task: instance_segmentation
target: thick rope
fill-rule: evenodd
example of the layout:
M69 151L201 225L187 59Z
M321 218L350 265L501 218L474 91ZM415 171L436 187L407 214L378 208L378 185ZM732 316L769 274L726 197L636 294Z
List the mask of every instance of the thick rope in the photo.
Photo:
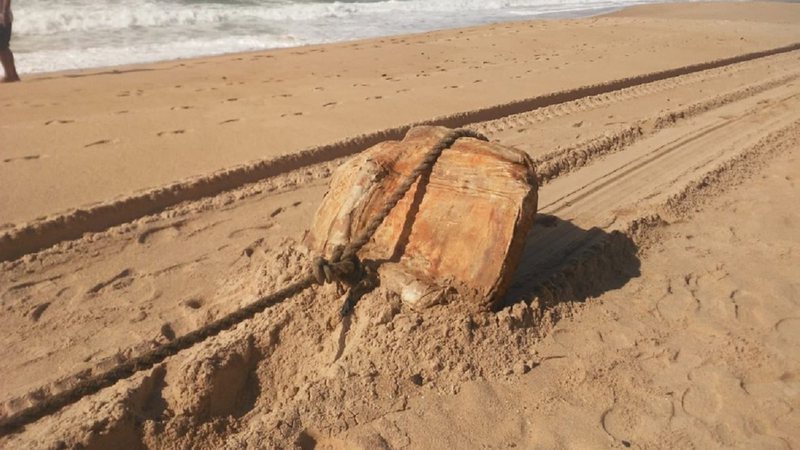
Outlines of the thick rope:
M387 200L383 208L362 231L355 240L352 240L344 250L342 258L347 259L352 257L368 242L391 211L404 196L420 176L426 173L430 173L435 163L443 151L451 147L459 138L468 137L488 141L486 137L479 133L468 129L457 129L449 132L433 147L427 152L419 164L397 188Z
M358 284L363 276L364 270L356 254L369 240L394 207L421 175L429 172L442 152L454 144L460 137L470 137L486 140L481 134L472 131L460 129L451 131L430 150L419 164L387 200L383 208L360 234L344 248L335 249L330 259L315 258L310 272L299 280L280 290L259 299L221 318L134 358L122 363L103 373L81 381L71 388L47 398L0 421L0 436L6 436L21 428L101 390L140 371L148 370L168 358L244 321L251 319L257 314L294 296L314 285L329 282L345 283L352 288ZM346 314L352 307L350 296L341 313Z
M468 137L489 141L486 137L479 133L468 129L457 129L449 132L433 147L426 153L420 162L386 200L384 206L355 239L351 240L346 247L334 249L330 261L320 257L315 259L313 267L313 272L319 283L337 281L348 283L348 279L354 272L359 270L360 264L356 255L369 241L382 223L396 205L405 195L421 175L431 172L433 166L443 151L453 145L459 138Z

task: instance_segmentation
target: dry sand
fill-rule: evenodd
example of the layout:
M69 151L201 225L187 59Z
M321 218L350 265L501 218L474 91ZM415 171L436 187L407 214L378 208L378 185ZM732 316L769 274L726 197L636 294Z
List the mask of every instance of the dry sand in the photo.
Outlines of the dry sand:
M89 72L31 77L26 84L5 86L0 94L3 113L0 125L0 219L5 226L18 226L35 219L155 188L251 161L274 157L397 126L557 92L794 44L798 41L796 8L765 3L757 5L699 5L687 10L686 17L716 15L722 20L663 20L648 13L661 14L661 7L639 8L638 12L584 20L523 22L350 43L227 56Z
M368 143L401 136L406 124L434 119L479 130L493 140L530 153L541 177L540 213L502 311L477 314L453 301L420 314L401 307L396 296L381 287L363 298L350 319L336 320L339 302L331 287L314 289L1 439L6 448L214 448L225 447L420 448L531 447L544 448L794 448L800 444L800 283L800 214L797 210L800 140L800 49L800 4L650 5L586 20L525 22L336 45L173 62L108 71L47 75L1 89L0 222L7 223L0 244L1 345L0 398L4 415L14 414L151 348L194 330L301 276L309 256L298 243L326 189L331 170Z

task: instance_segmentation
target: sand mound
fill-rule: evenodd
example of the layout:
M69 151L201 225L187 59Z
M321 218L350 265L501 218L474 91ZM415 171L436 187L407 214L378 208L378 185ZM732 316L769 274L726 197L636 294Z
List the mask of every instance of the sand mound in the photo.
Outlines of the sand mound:
M234 443L240 434L249 446L285 447L319 435L330 435L407 407L409 392L422 391L438 395L458 393L462 382L477 379L500 379L525 373L540 363L540 358L530 347L552 323L549 318L558 308L543 316L539 307L520 303L499 313L476 313L454 298L421 314L402 307L399 296L380 287L362 298L352 315L339 319L340 301L333 286L313 289L232 330L168 360L147 373L122 382L108 392L85 399L65 412L45 439L51 443L54 435L71 445L79 443L89 448L102 448L110 442L127 442L131 447L166 448L192 447L215 448L223 440ZM261 292L276 289L275 273L299 276L309 259L292 241L283 250L263 252L261 266L241 275L241 279L256 279ZM241 420L258 414L258 421Z

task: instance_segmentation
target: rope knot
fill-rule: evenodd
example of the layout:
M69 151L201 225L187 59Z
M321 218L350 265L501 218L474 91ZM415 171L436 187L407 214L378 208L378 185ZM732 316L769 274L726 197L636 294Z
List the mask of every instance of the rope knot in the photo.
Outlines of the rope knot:
M315 282L320 285L327 283L335 283L339 295L347 294L340 310L340 316L343 318L351 313L357 301L365 294L377 286L376 272L371 266L363 264L356 255L356 251L352 246L344 247L340 245L334 248L330 260L322 257L316 257L312 262L312 276Z
M340 245L334 248L331 257L327 259L320 256L314 258L312 265L312 274L317 284L322 285L328 283L336 283L338 292L343 293L343 285L353 286L362 278L363 272L363 268L361 262L355 254L350 252L345 252L345 248Z

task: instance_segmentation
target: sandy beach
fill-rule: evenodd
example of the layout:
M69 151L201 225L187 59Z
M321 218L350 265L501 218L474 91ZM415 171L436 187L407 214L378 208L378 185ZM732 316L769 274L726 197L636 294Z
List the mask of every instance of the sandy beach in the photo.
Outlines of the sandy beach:
M800 446L800 237L797 204L800 148L800 4L762 2L648 5L584 19L527 21L333 44L93 70L35 75L0 88L0 327L0 417L15 418L97 376L205 326L304 275L311 256L301 243L336 169L347 158L379 142L401 139L413 124L464 127L531 156L540 181L538 215L511 288L498 311L477 313L454 301L422 311L411 311L383 286L363 297L350 318L338 320L339 298L331 286L314 287L215 336L180 351L11 430L3 427L0 448L791 448Z

